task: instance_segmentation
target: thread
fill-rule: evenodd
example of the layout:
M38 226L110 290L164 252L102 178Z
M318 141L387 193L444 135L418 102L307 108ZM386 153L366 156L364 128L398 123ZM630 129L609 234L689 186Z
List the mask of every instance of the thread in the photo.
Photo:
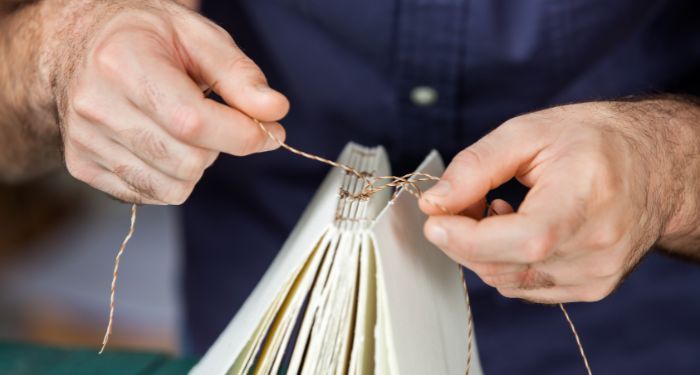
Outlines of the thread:
M114 319L115 309L116 283L117 283L119 269L121 256L122 256L129 241L134 234L137 212L137 204L132 204L131 209L130 226L129 230L122 243L116 255L110 292L109 318L108 323L101 348L98 354L102 354L105 350L111 336Z
M401 176L374 176L341 163L324 158L320 156L308 153L290 146L279 139L262 124L258 119L252 118L264 133L281 147L299 156L338 168L361 179L365 184L361 193L353 198L360 199L365 199L378 192L388 188L396 188L397 193L401 188L418 199L422 199L433 206L437 207L447 215L455 215L445 207L422 196L422 191L418 185L419 182L428 181L437 181L441 178L429 174L417 172L411 173ZM112 332L115 310L116 283L117 283L120 260L130 239L134 233L137 213L137 204L132 204L131 212L130 228L116 255L112 282L110 292L110 306L108 323L99 354L105 350ZM473 318L466 280L462 266L457 264L461 278L467 314L467 359L465 371L465 375L469 375L473 354ZM589 363L575 326L563 304L559 303L560 308L571 330L588 374L593 375Z
M584 365L587 371L588 375L593 375L586 355L580 340L579 336L575 327L567 311L562 303L558 303L559 306L571 330L576 341L579 351L584 363Z
M344 164L302 151L287 144L279 139L262 124L259 120L251 118L264 133L281 147L297 155L342 169L347 173L350 173L365 181L365 186L363 190L356 198L364 199L379 191L389 188L403 189L418 199L422 199L428 203L438 208L448 215L455 215L445 207L423 196L420 188L417 183L423 181L439 181L439 177L424 173L416 172L407 174L403 176L387 176L373 177ZM467 313L467 343L468 349L465 375L469 374L473 353L472 344L473 328L473 320L467 285L463 268L458 264L461 277ZM589 363L575 326L563 304L559 303L560 308L564 315L576 341L577 346L587 371L588 375L592 375Z

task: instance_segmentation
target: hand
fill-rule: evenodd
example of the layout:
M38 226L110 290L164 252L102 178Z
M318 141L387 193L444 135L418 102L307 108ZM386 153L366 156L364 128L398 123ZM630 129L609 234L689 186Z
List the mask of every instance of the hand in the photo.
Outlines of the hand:
M65 43L53 43L46 54L54 59L56 68L51 72L61 126L66 167L73 176L124 201L155 204L180 204L188 197L196 183L221 152L239 156L277 148L248 116L258 118L280 139L284 139L284 129L276 122L286 114L289 104L283 95L269 88L262 72L237 46L224 30L201 16L172 1L112 1L106 2L76 2L85 5L78 13L83 17L67 20L56 35ZM203 90L208 88L219 94L228 105L223 105L204 97Z
M700 106L672 99L660 99L645 101L584 103L553 108L512 119L457 155L449 165L441 181L424 195L420 207L431 216L425 226L426 237L457 261L477 273L484 282L496 288L502 295L545 303L600 300L610 294L655 242L693 240L697 246L699 182L700 167L698 163ZM516 213L506 201L494 200L490 210L500 215L479 219L486 193L514 177L531 189ZM435 204L444 206L451 212L467 212L470 216L446 216Z

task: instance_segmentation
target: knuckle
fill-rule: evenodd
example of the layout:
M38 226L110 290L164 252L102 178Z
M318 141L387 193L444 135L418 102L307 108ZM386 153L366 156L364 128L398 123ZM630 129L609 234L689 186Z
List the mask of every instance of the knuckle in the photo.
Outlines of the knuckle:
M539 121L532 121L528 115L523 115L509 119L503 123L498 127L490 134L495 135L513 135L520 134L524 131L531 132L535 132L540 131L540 126Z
M598 230L590 239L592 246L596 248L606 249L614 246L624 237L625 231L621 226L617 225L613 225L611 226L607 226Z
M459 259L464 260L464 263L472 261L475 259L475 255L476 249L474 243L468 240L452 241L450 242L448 239L448 243L442 247L444 250L454 252L458 254Z
M519 116L513 117L505 121L499 128L510 128L522 126L525 121L527 115L523 116Z
M157 112L158 110L159 103L162 102L163 96L162 92L160 90L148 76L142 76L138 81L138 93L141 105L142 105L150 111Z
M554 287L556 285L553 279L549 274L542 272L538 270L533 267L528 267L528 269L524 271L518 272L516 277L518 281L519 288L529 290L535 289L550 288Z
M198 180L201 176L209 163L208 155L206 155L202 152L195 151L191 153L187 157L181 158L175 174L177 178L188 181Z
M154 201L150 198L146 198L130 189L125 189L121 190L114 190L104 191L108 194L112 196L116 199L122 202L129 203L142 204L148 202L149 204L157 201Z
M66 152L65 157L65 163L66 169L71 176L77 180L83 182L92 187L104 191L106 191L104 186L99 186L98 181L102 172L98 169L91 167L77 155L76 155L71 152Z
M488 285L495 287L499 287L512 286L513 284L512 275L507 275L500 274L502 275L497 275L481 276L482 280Z
M92 139L82 131L78 130L70 130L66 135L66 139L70 144L73 148L72 153L79 155L83 154L87 152L92 152L94 147ZM69 157L66 155L66 159ZM65 152L68 154L68 151Z
M76 179L91 185L94 178L94 174L80 162L78 160L78 156L71 152L66 151L65 158L65 162L66 168L70 175Z
M207 36L216 40L220 38L225 41L234 45L235 43L233 38L226 29L214 22L207 18L200 15L201 14L196 14L192 20L197 27L199 31L206 33Z
M206 159L206 164L204 169L208 168L214 164L220 154L219 152L214 151L210 151Z
M204 131L204 123L202 118L196 109L190 106L183 105L176 108L172 113L172 124L174 131L174 135L178 138L185 141L192 141L198 139Z
M206 24L215 35L222 38L224 40L230 44L235 46L236 45L234 40L230 33L225 29L219 25L205 18Z
M251 132L253 133L241 134L242 141L239 148L237 151L237 156L243 156L252 154L261 150L264 145L266 141L266 136L260 132Z
M93 60L96 68L105 73L112 74L119 73L123 68L123 62L126 57L127 51L123 46L124 43L117 42L113 37L105 40L96 47L93 53Z
M480 156L473 147L469 147L459 152L454 158L453 162L459 165L463 168L473 169L478 166L481 162L481 158Z
M103 122L104 118L97 103L95 96L90 93L83 85L78 85L74 90L70 103L70 107L72 108L73 112L80 116L96 122Z
M262 75L259 68L255 62L251 59L246 56L240 56L231 60L230 59L229 67L229 71L234 72L247 72L254 73Z
M498 287L497 290L501 295L507 298L519 298L519 294L517 293L517 289L511 288Z
M159 200L158 187L154 182L148 171L138 166L125 165L119 165L113 168L112 172L126 183L129 189L133 192L144 198L150 199Z
M602 287L594 287L588 288L581 292L576 295L574 299L583 302L598 302L602 300L606 297L612 292L612 288Z
M624 269L624 261L618 260L617 257L612 257L602 262L596 267L594 272L593 277L609 277L617 275L622 273Z
M229 71L239 77L241 77L241 80L247 84L266 84L267 80L265 76L258 66L253 60L246 56L240 56L231 60L228 67Z
M495 288L499 286L498 285L496 282L496 281L493 276L483 275L479 275L482 281L486 284L490 286Z
M521 131L525 128L527 131L540 130L552 127L548 124L542 127L543 122L550 122L546 120L550 117L543 111L537 111L516 116L507 120L498 127L495 131L507 130L508 131Z
M151 130L138 128L139 129L128 130L122 133L128 138L128 142L143 154L143 156L151 160L164 160L169 158L170 153L167 141Z
M170 184L169 183L170 187L167 192L163 197L162 201L168 204L175 205L180 205L184 203L190 195L194 187L194 184L185 182L178 182Z
M553 231L548 230L542 233L532 236L524 243L523 248L524 257L527 262L539 262L545 260L551 254L553 246L555 242L555 237Z
M501 265L494 263L480 263L482 264L474 265L472 269L477 273L482 276L488 277L489 276L494 276L503 273L503 268Z

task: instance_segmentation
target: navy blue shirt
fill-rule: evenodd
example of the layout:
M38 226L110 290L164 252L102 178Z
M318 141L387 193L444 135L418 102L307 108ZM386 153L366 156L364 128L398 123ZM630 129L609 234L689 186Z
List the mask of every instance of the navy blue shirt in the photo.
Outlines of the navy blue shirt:
M228 30L243 50L260 65L272 85L289 97L292 109L285 121L290 145L335 159L345 143L352 140L367 145L383 144L389 151L395 173L411 171L430 149L437 148L447 160L507 119L523 113L558 104L666 91L700 95L700 4L695 0L352 0L204 0L203 13ZM227 324L266 269L326 173L328 167L280 151L243 158L221 157L205 176L183 208L187 251L184 259L187 333L195 352L203 352ZM652 252L616 293L599 303L569 305L569 310L581 335L594 372L608 374L700 373L700 266ZM569 329L558 309L504 298L470 273L469 277L479 351L487 374L582 374L584 370ZM518 202L525 190L516 183L510 183L492 195ZM415 101L416 90L435 94L431 100Z

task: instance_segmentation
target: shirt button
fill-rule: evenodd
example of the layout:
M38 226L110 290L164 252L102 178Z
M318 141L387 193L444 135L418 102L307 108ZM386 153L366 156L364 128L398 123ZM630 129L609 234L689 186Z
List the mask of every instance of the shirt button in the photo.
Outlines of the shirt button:
M410 98L413 103L418 106L424 107L433 105L437 101L438 97L438 93L434 88L427 86L418 86L413 88L410 92Z

